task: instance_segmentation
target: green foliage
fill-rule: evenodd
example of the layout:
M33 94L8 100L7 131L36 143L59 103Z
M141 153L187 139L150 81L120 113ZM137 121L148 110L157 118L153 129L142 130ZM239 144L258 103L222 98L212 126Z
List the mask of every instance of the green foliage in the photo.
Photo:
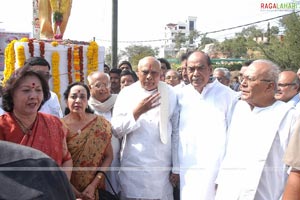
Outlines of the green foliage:
M132 45L125 48L125 51L121 51L121 55L124 56L128 57L128 61L134 66L137 66L140 59L147 56L154 56L158 55L158 48L153 49L151 46L136 45Z
M279 65L283 69L289 69L297 71L300 66L300 16L295 13L286 16L280 21L282 26L285 30L283 36L279 37L271 37L269 43L264 45L259 46L263 52L266 58L271 60Z

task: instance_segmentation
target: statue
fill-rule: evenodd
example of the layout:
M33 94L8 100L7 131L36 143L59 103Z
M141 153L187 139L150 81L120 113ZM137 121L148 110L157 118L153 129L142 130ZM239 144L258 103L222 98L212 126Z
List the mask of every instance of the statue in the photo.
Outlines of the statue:
M38 0L38 8L40 28L40 38L43 39L62 39L64 33L66 29L67 24L71 11L72 4L72 0Z

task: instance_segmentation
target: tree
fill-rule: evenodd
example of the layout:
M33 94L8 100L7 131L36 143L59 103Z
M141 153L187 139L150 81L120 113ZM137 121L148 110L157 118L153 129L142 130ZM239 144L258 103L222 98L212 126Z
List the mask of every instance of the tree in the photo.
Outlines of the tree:
M263 52L266 57L281 66L282 69L286 69L297 70L300 66L300 28L300 17L296 13L292 13L284 17L280 21L281 25L284 29L284 34L278 37L273 36L270 38L270 42L266 45L261 45L259 46Z
M132 45L125 48L125 51L122 50L121 53L122 56L124 56L128 57L129 62L134 66L137 66L139 60L146 56L157 56L158 54L158 48L153 49L151 46L136 45Z
M205 34L201 37L200 42L200 44L199 49L204 49L205 47L205 45L213 43L215 43L215 44L219 42L215 39L208 37L207 38L207 34Z
M185 45L188 39L185 35L185 34L181 32L177 32L177 34L176 32L174 36L175 44L175 49L179 50L180 48L185 46L187 45Z

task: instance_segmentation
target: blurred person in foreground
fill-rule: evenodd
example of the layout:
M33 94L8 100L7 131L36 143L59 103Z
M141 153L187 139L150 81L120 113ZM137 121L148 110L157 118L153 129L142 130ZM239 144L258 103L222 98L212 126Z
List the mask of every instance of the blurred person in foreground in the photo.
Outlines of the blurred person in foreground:
M289 174L287 182L285 188L282 200L299 200L300 198L300 146L300 120L298 120L293 135L290 140L286 151L285 150L284 160L285 164L290 167L289 168Z
M121 166L119 174L123 199L147 199L173 200L173 188L178 182L178 122L178 113L176 103L176 96L173 88L160 80L161 68L160 62L156 58L148 56L141 59L138 65L138 74L139 80L131 85L122 89L117 98L114 108L112 120L113 130L113 134L119 138L123 138L121 150Z
M99 200L98 192L98 188L103 187L103 175L99 172L97 174L98 166L103 171L107 171L112 161L113 157L111 142L111 125L104 117L95 115L88 105L88 100L90 96L90 92L88 86L83 83L76 82L69 85L64 93L64 97L67 105L65 112L66 116L62 120L62 121L68 132L67 143L69 149L73 160L75 170L72 171L71 182L75 194L77 198ZM90 168L90 170L81 170L81 168Z
M279 66L268 60L256 60L249 65L243 76L243 80L240 87L241 93L241 99L236 105L233 113L231 122L228 133L229 136L225 156L216 182L217 186L216 200L221 200L228 199L232 200L243 199L266 200L277 200L281 198L287 177L287 168L282 159L291 135L292 135L296 118L296 113L294 107L283 102L275 99L275 94L277 90L277 85L279 70Z
M40 150L52 158L60 167L72 167L72 160L66 144L66 133L60 120L55 116L39 112L40 107L48 100L50 96L48 84L44 78L37 72L30 70L30 66L26 65L25 66L16 70L5 84L3 91L3 109L7 112L0 117L0 140L4 140L31 147ZM72 171L66 171L69 178Z
M0 192L0 199L20 199L24 200L31 199L44 199L67 200L75 200L75 197L68 179L66 175L59 167L55 161L41 151L22 145L4 141L0 141ZM11 168L11 170L1 170L3 169Z

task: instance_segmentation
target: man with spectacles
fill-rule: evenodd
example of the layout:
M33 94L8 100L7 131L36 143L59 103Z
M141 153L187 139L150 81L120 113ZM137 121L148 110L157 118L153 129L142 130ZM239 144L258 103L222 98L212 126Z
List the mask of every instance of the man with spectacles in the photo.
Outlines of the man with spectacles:
M178 111L177 100L175 92L173 88L164 82L160 81L161 69L161 62L152 56L141 58L138 64L138 74L139 80L128 87L123 88L118 95L114 108L112 120L113 134L119 138L123 138L121 150L121 166L119 174L122 194L122 199L127 200L139 199L144 200L155 199L166 200L173 199L173 187L178 183Z
M279 72L279 67L271 61L265 60L255 60L247 69L244 73L244 78L241 84L241 99L236 105L234 109L228 133L228 139L226 153L216 182L218 185L215 200L234 199L276 200L280 199L286 182L287 176L286 166L282 160L288 142L293 130L296 117L295 109L290 105L275 99L275 94L277 90L277 84Z
M88 101L89 106L95 111L95 114L100 115L104 117L109 121L111 121L113 110L114 105L118 95L116 94L111 94L111 90L110 85L111 87L110 77L107 73L103 72L96 71L89 74L87 78L90 91L91 95ZM119 154L121 142L119 139L112 135L111 143L113 150L113 160L110 167L120 167L120 159ZM115 191L118 193L120 192L120 187L119 182L117 176L118 171L108 170L107 174L112 185ZM111 188L107 187L106 189L111 192L112 192Z
M213 77L215 78L221 83L226 86L229 86L230 84L230 79L231 75L229 70L227 68L223 68L224 67L220 68L215 68L213 73Z
M300 109L300 103L299 105L300 99L299 93L300 85L300 81L296 73L292 71L282 71L279 75L279 77L277 87L277 91L275 95L276 100L280 100L292 105L298 109Z
M180 140L179 150L180 172L180 192L182 200L214 199L215 193L215 181L219 168L219 166L224 154L227 136L226 131L231 119L231 111L238 97L235 91L215 80L211 82L210 77L212 74L212 64L208 55L201 51L195 51L188 56L187 61L187 74L189 78L190 84L177 90L178 94L178 99L180 110L179 132Z
M24 65L26 65L30 66L30 69L39 73L46 79L48 83L52 76L51 77L50 70L50 65L48 61L44 58L40 57L31 57L26 60ZM50 91L51 96L42 106L39 111L44 113L51 114L60 118L64 117L63 116L62 110L57 96L54 92Z
M174 69L170 69L166 72L165 77L165 82L170 85L174 87L175 86L179 84L180 84L180 77L179 73L175 70Z

